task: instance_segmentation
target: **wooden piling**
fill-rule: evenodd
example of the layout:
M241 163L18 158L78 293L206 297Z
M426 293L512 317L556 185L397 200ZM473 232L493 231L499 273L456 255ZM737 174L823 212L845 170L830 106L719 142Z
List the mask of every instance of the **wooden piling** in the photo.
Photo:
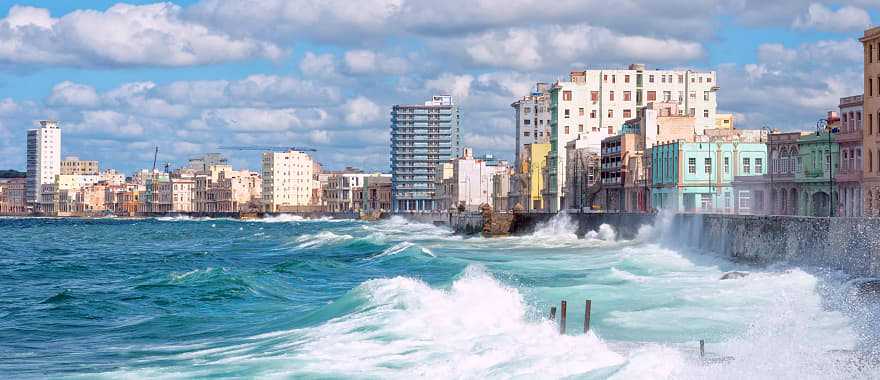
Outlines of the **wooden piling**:
M591 300L587 299L585 302L584 326L584 331L585 335L590 329L591 311Z
M562 302L561 300L560 315L560 334L564 334L566 329L566 321L567 307L567 303L564 299Z
M550 311L550 319L551 321L555 321L556 312L556 308L555 306L551 306Z
M701 339L699 342L700 348L700 356L702 360L705 356L705 341Z

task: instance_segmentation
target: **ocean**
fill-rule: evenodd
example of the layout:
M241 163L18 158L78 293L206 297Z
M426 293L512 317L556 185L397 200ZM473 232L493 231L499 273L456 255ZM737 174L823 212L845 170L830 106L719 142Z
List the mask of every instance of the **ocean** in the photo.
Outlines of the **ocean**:
M672 226L668 217L641 229L634 239L620 239L607 224L579 239L570 218L561 214L528 236L490 238L457 236L445 228L410 222L398 217L376 222L302 219L291 215L250 221L176 218L129 220L103 219L0 219L0 378L149 379L205 378L428 379L833 379L878 378L875 300L853 293L853 278L841 273L791 264L757 267L734 263L663 238ZM548 312L567 301L567 329L563 336ZM585 300L592 301L591 331L583 333ZM745 277L721 280L731 270L749 273ZM705 340L705 358L700 358L699 341Z

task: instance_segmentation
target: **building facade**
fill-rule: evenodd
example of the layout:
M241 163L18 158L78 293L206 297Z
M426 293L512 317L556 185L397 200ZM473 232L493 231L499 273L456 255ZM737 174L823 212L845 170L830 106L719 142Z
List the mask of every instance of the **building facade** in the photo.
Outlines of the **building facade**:
M80 160L78 157L70 156L61 161L61 165L60 174L65 175L98 175L100 171L98 161L94 160Z
M510 105L515 110L516 134L515 167L519 167L521 157L526 145L549 143L550 137L550 93L549 95L550 84L546 83L537 83L534 92L527 96L525 96Z
M835 135L835 140L839 146L840 154L840 165L834 179L840 195L837 216L858 217L863 215L864 201L862 190L863 160L862 156L863 142L863 95L840 98L838 131Z
M839 159L839 146L834 138L834 134L829 130L803 134L798 140L798 164L799 169L796 173L795 180L798 185L799 194L795 199L797 206L797 215L826 217L836 215L838 208L838 193L834 185L834 177L838 173Z
M41 186L47 184L53 184L57 175L61 174L61 131L57 122L50 120L38 120L39 128L27 130L27 169L26 196L29 203L36 203L40 198Z
M571 140L582 137L598 153L602 139L616 134L626 121L635 117L639 108L655 102L677 103L681 115L695 117L698 133L715 125L717 84L715 72L698 72L687 70L648 70L642 65L633 64L627 70L595 70L571 72L569 80L565 82L557 82L551 89L551 149L548 167L548 211L558 211L563 203L561 198L566 179L564 146Z
M864 161L863 168L863 174L864 216L880 216L880 144L877 143L880 139L880 26L866 30L860 40L864 49L864 79L863 116L864 123L863 132L862 147Z
M369 212L378 211L386 212L391 210L391 174L383 174L381 175L369 176L364 178L363 193L362 197L363 201L362 209Z
M392 180L392 206L395 212L426 211L436 209L435 198L438 165L461 155L461 132L459 108L453 101L452 96L438 95L421 105L395 105L391 112L391 158Z
M21 215L27 213L26 182L26 178L14 178L10 179L0 179L0 214L5 215Z
M264 210L272 212L283 211L292 211L305 206L309 206L313 195L313 175L314 163L311 157L306 153L293 150L289 150L285 152L263 152L262 157L262 189L261 193Z

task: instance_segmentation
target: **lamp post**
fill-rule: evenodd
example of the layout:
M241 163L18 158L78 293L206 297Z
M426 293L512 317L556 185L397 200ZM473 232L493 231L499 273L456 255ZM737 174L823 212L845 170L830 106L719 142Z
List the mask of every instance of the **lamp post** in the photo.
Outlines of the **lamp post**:
M828 152L827 156L828 170L829 207L829 216L834 218L833 185L832 174L833 168L831 142L832 129L829 127L827 118L822 118L817 121L816 128L816 136L819 137L823 128L826 131L828 136L827 146Z
M776 202L773 198L774 193L773 173L775 165L775 161L772 157L772 144L771 140L772 130L767 124L762 126L762 129L766 129L768 131L767 140L766 142L770 156L770 165L769 169L770 187L771 213L775 213L775 206Z

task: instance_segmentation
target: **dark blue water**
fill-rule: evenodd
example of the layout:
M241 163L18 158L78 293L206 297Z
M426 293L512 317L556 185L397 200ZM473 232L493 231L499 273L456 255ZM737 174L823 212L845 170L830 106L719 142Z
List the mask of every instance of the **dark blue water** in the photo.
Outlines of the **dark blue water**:
M564 220L546 227L533 236L501 239L462 239L440 228L395 220L372 223L352 221L301 221L293 217L264 221L202 220L151 220L0 219L0 378L116 377L187 378L220 377L340 378L481 377L693 378L718 377L750 370L754 377L778 378L800 373L841 379L864 374L858 368L815 365L829 349L852 349L858 334L848 316L826 309L817 290L820 280L802 271L762 272L737 281L717 281L723 270L742 269L723 262L705 262L644 241L616 241L611 228L577 240ZM587 295L595 301L594 334L579 333L580 312L571 313L569 335L560 339L553 324L545 319L548 306L562 299L571 299L575 311ZM696 339L708 339L720 354L737 355L739 362L706 367L694 361ZM769 360L768 341L789 356L789 364ZM821 340L821 350L810 344Z

